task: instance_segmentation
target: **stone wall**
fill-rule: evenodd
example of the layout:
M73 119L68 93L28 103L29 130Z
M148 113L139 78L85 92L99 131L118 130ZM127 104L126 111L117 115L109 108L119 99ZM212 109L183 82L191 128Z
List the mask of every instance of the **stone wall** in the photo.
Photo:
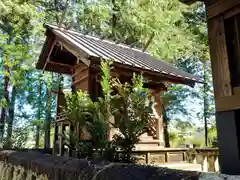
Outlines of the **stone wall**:
M209 175L204 173L183 171L166 169L167 168L161 168L146 166L126 164L106 163L95 162L86 160L80 160L72 158L62 157L55 157L51 155L45 155L40 152L19 152L13 151L7 150L9 151L0 151L0 180L123 180L121 179L128 180L173 180L187 179L191 180L204 179L210 177L221 179L229 179L225 176L221 178L220 175L211 174Z

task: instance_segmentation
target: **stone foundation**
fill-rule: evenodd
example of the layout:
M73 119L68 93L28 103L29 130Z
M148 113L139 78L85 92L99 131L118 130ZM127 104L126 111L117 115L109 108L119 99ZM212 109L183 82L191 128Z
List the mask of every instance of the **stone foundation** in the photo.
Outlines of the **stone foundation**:
M123 180L121 179L128 180L178 180L187 179L191 180L206 179L228 179L228 176L201 173L167 169L168 168L161 168L148 166L128 164L106 163L95 162L86 160L80 160L72 158L62 157L55 157L51 155L45 155L39 152L27 152L5 151L0 151L0 180ZM232 178L237 179L237 177L230 176Z

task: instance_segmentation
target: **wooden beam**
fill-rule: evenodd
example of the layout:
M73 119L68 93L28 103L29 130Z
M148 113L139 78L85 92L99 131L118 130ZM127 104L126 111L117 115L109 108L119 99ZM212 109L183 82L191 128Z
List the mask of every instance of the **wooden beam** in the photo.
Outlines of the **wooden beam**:
M240 94L236 94L237 95L228 96L219 98L215 100L216 107L216 111L219 112L224 111L228 111L240 109ZM239 93L239 89L238 88L238 93Z
M49 60L48 63L50 64L57 65L68 68L73 69L73 66L66 64L52 61Z
M224 19L227 19L232 17L238 14L240 14L240 5L235 6L233 9L231 9L228 11L224 13Z
M89 69L89 67L82 67L82 68L73 74L72 77L75 77L81 73Z
M86 80L87 78L88 80L89 75L88 74L86 75L80 79L78 79L78 80L73 82L72 85L73 86Z
M232 95L232 91L230 73L229 65L228 60L228 54L226 45L226 41L224 25L224 20L223 16L219 16L208 20L209 38L211 60L213 79L214 89L215 95L215 99L226 96L230 96Z
M65 38L60 35L59 32L54 30L55 31L53 31L56 36L56 40L66 49L74 55L85 64L88 66L90 66L90 60L89 62L88 57L89 55L78 47Z
M207 15L208 19L210 19L223 13L238 5L240 5L240 1L238 0L221 0L219 1L213 5L208 7L207 8Z
M43 67L43 71L42 69L43 73L45 69L47 64L50 60L50 56L54 47L56 43L56 42L54 39L52 43L50 40L50 44L49 47L50 45L50 50L48 51L48 55L44 65Z

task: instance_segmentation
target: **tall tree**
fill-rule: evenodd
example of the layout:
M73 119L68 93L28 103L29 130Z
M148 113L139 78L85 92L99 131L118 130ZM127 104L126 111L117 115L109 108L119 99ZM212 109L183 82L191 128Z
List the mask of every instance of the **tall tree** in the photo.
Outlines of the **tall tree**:
M1 58L3 62L3 69L1 73L4 77L4 97L1 97L1 99L5 99L6 105L2 111L4 112L1 118L1 122L5 121L8 124L7 129L7 140L9 145L11 144L12 128L14 121L15 107L16 103L16 99L20 85L21 80L18 75L22 74L25 70L25 66L22 65L26 60L30 59L30 43L27 43L31 40L32 32L37 24L32 22L32 18L36 18L37 14L34 7L31 3L27 2L23 2L18 0L13 1L6 1L0 2L0 9L1 13L0 18L0 35L1 45L0 50ZM4 128L3 124L0 128ZM5 110L8 109L8 112Z
M73 0L51 0L37 1L6 0L0 2L0 62L0 77L1 81L0 92L1 105L0 128L0 140L4 133L8 134L9 140L12 132L11 128L17 127L17 120L21 121L27 121L27 119L47 119L48 114L54 107L54 101L52 101L52 107L47 110L45 103L39 104L39 99L42 95L41 102L47 102L51 99L47 92L46 87L47 81L45 77L40 84L38 78L39 72L34 70L33 63L30 59L36 61L44 39L42 23L47 22L57 24L63 19L62 25L68 28L73 27L82 32L111 39L119 43L124 43L136 48L143 49L150 36L154 33L155 35L148 48L151 53L160 58L171 62L177 65L183 59L189 59L190 63L201 61L209 59L207 47L207 33L204 18L204 8L202 4L198 4L189 8L178 2L178 0L113 0L103 0L95 1L83 0L79 1ZM188 113L180 102L189 94L188 91L180 86L169 86L170 95L169 96L172 103L165 104L166 113L171 120L171 109L177 109L177 113ZM25 106L29 106L34 110L25 112ZM7 132L5 132L5 125L8 121L9 127ZM38 109L40 108L42 112L47 111L39 116ZM38 93L41 85L42 93ZM66 15L62 19L64 11ZM40 133L44 129L39 128ZM68 1L68 7L65 6Z
M38 81L39 83L38 88L39 86L38 95L38 101L37 114L37 118L38 122L41 122L41 118L42 106L42 92L43 86L42 79L42 75L43 74L39 73L39 81ZM38 148L39 148L40 131L40 123L37 123L36 126L36 138L35 143L36 141L35 147Z

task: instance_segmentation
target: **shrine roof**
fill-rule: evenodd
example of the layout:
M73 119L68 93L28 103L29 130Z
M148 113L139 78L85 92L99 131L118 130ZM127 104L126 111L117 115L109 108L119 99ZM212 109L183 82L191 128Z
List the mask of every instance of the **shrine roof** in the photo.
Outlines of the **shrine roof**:
M147 52L143 52L142 50L138 49L122 44L118 44L112 41L107 40L88 35L83 34L79 32L73 30L69 30L55 26L51 25L45 25L45 27L61 39L63 39L70 44L76 48L79 52L83 52L88 55L87 59L99 58L102 59L111 60L116 63L124 65L133 67L155 73L159 73L170 78L178 79L186 84L197 82L202 82L201 78L190 74L179 69L168 63L153 56ZM46 57L45 59L37 62L37 69L43 69L46 62Z

